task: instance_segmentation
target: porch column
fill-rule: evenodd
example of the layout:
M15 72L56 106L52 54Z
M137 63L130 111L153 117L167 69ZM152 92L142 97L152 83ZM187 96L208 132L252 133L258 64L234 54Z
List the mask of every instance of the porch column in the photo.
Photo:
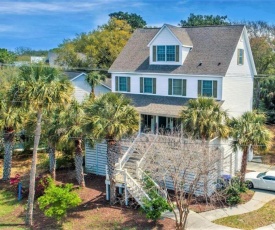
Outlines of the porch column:
M159 132L159 116L156 116L156 121L155 126L156 134L160 133Z
M141 114L139 114L139 134L141 134L141 121L142 119Z

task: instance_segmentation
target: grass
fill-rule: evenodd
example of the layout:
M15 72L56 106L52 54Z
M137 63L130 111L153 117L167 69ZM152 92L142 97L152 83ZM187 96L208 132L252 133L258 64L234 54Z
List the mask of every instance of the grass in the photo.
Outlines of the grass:
M217 224L235 228L246 229L246 230L258 228L260 227L269 225L275 222L275 214L274 216L275 210L275 200L272 200L266 204L261 208L255 211L239 215L231 216L223 218L213 221L213 222Z
M21 215L21 213L23 210L23 205L19 202L17 201L16 197L12 192L4 190L0 190L0 229L19 230L27 229L29 228L22 227L20 227L24 225L24 220Z
M8 191L0 190L0 217L2 217L6 215L8 215L14 211L18 206L18 202L15 197L13 193Z

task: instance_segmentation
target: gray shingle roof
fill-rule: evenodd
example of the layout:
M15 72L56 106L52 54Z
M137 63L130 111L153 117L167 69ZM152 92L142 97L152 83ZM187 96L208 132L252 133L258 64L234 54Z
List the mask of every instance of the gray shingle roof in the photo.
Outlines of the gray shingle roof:
M155 115L171 117L179 117L179 115L184 106L190 99L190 98L162 96L151 95L135 94L123 94L127 97L131 99L134 106L135 106L139 113L144 114Z
M193 46L193 44L185 28L178 27L166 24L166 26L170 29L183 45L189 46Z
M149 65L149 47L146 47L158 32L160 30L156 28L141 29L137 29L133 34L124 48L112 65L109 70L109 72L141 72L181 74L214 75L225 75L240 37L243 30L244 26L240 25L233 25L229 26L219 26L178 28L169 26L179 39L181 33L187 32L193 45L193 49L189 53L183 64L184 65ZM202 62L202 66L198 66L200 62Z

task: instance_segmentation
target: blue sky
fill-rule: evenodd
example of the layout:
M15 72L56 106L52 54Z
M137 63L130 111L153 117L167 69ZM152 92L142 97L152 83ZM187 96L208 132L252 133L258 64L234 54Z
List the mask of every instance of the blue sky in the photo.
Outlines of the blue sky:
M168 23L173 25L177 25L181 19L187 19L190 13L199 14L227 15L231 21L251 20L255 21L260 20L275 24L275 13L274 15L275 4L275 0L78 0L0 0L0 48L5 48L12 50L19 46L28 47L34 49L49 49L57 47L65 39L70 38L74 38L77 33L88 32L105 23L108 21L108 14L119 11L140 14L149 26L160 26L164 23Z

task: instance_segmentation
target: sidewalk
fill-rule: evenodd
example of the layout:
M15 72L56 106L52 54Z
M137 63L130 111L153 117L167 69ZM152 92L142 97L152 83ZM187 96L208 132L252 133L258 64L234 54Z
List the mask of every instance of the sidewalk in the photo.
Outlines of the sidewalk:
M248 202L244 204L233 207L218 209L200 213L196 213L191 210L187 221L187 230L197 230L201 229L210 230L236 229L237 228L232 228L215 224L211 222L220 218L235 215L237 215L250 212L258 209L262 207L266 203L274 199L275 199L275 192L259 190L255 190L255 193L252 199ZM259 228L258 230L275 230L275 224ZM175 219L172 212L167 212L162 215L168 218Z
M274 199L275 199L275 192L270 191L258 190L255 189L255 193L251 200L244 204L233 207L218 209L200 213L196 213L192 211L190 211L187 222L187 230L198 230L202 229L207 230L231 230L237 228L232 228L215 224L211 221L221 218L229 216L242 214L250 212L258 209L262 207L266 203ZM258 163L249 162L247 168L250 170L263 172L269 170L275 170L275 166L266 165ZM257 230L275 230L275 223L270 225L259 228ZM175 219L172 212L167 212L162 215L168 218Z

